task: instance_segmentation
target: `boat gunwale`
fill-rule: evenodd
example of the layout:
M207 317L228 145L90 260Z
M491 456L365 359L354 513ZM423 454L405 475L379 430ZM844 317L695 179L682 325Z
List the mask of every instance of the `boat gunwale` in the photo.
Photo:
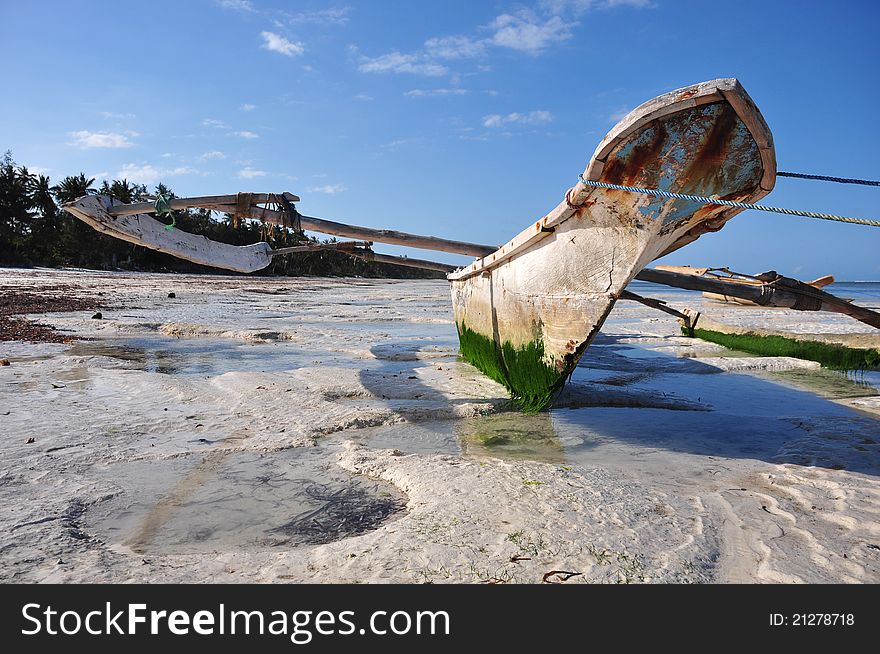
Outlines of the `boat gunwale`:
M772 134L760 111L736 78L722 78L677 89L656 97L638 106L614 126L596 148L583 174L584 179L599 182L608 156L619 143L637 130L656 119L712 102L726 101L743 122L758 146L763 168L763 175L755 191L741 201L752 203L766 196L774 188L776 177L776 160ZM476 260L464 268L448 273L447 278L450 282L463 281L476 275L486 273L509 260L553 232L554 228L577 214L579 206L594 189L579 181L566 195L565 199L550 212L519 233L493 253ZM714 217L719 229L728 220L744 209L731 208Z

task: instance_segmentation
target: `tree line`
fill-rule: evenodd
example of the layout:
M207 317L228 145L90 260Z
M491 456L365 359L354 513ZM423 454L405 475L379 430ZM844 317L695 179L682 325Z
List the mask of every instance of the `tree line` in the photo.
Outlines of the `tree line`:
M89 194L109 195L123 204L141 201L149 195L146 186L125 180L105 180L96 188L94 179L82 174L67 176L54 185L47 175L32 172L14 161L11 151L6 151L0 162L0 266L78 267L105 270L234 274L183 260L102 234L61 209L61 205ZM441 273L413 268L365 261L336 252L325 250L274 257L269 267L255 274L290 276L345 276L411 278L439 278ZM236 221L233 216L202 209L173 211L176 228L231 245L248 245L268 239L276 248L318 241L282 227L249 220ZM175 196L170 188L161 183L156 186L154 195Z

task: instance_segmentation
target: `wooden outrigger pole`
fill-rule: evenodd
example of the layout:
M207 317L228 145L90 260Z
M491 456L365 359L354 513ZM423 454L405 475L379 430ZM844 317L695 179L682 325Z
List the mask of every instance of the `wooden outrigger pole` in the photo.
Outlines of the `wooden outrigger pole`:
M880 313L835 296L827 292L795 279L778 275L773 279L760 284L746 285L650 268L642 270L635 277L640 280L685 289L714 293L748 300L760 306L787 308L803 311L824 311L844 314L880 330Z
M288 212L274 210L257 206L261 204L273 203L283 199L292 204L300 199L292 194L241 193L233 195L209 196L173 199L168 202L169 209L203 208L236 215L243 218L256 219L267 223L290 227L292 220L296 220L302 229L330 235L450 253L480 257L490 254L499 246L483 245L429 236L416 235L399 231L368 228L303 215L296 212L296 216L290 216ZM155 204L151 202L112 206L107 211L112 216L127 216L155 212Z

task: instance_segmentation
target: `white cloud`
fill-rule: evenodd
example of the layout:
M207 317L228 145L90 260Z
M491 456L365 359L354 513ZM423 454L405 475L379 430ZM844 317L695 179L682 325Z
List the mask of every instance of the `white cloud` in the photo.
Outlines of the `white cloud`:
M421 55L405 54L395 51L375 58L361 57L361 62L358 68L361 72L376 73L406 73L430 76L443 76L449 71L445 66L426 60Z
M428 56L443 59L453 60L478 57L484 54L486 49L486 44L484 40L474 40L469 37L460 35L435 38L428 39L425 43L425 52Z
M498 15L489 25L484 25L481 29L489 34L488 38L477 38L461 34L427 39L420 50L410 53L405 53L395 50L377 57L360 56L355 46L349 46L349 51L358 56L358 68L361 72L374 73L407 73L438 77L450 74L447 62L469 59L476 59L486 56L491 47L512 49L535 56L551 46L572 39L574 29L579 24L575 19L588 11L624 7L644 8L655 6L651 0L541 0L537 5L537 10L525 9ZM477 72L490 72L492 67L484 64L476 64ZM455 77L458 73L453 73L452 86L456 85Z
M136 115L132 113L120 113L105 111L100 111L99 115L107 119L132 119L136 117Z
M237 177L245 179L251 179L268 175L266 171L259 170L248 166L241 170L237 173Z
M596 4L598 8L609 8L609 9L622 6L627 6L635 8L652 8L656 5L650 0L605 0Z
M348 188L341 184L330 184L326 185L306 188L307 192L326 194L331 195L343 192Z
M165 178L181 175L194 174L199 171L189 167L179 167L172 169L164 169L158 168L150 164L142 164L126 163L116 175L117 179L126 179L132 182L148 185L154 184Z
M212 151L206 152L199 156L199 159L203 161L214 160L221 160L226 158L226 156L222 151Z
M241 105L240 109L247 112L252 111L257 108L257 105L248 103L244 103L246 104Z
M263 31L260 35L264 42L261 48L291 57L301 55L304 51L304 47L302 43L298 42L292 42L285 37L276 33L267 31Z
M82 130L69 133L73 140L68 144L82 149L99 148L126 148L131 147L135 144L129 140L129 136L137 136L136 132L128 132L124 134L109 132L92 132L85 130Z
M308 10L286 15L287 20L291 23L302 23L325 24L344 25L349 21L349 17L352 11L352 7L348 6L330 8L315 10Z
M256 132L245 130L240 131L233 131L228 133L229 136L236 136L241 138L250 139L254 139L259 138L259 134L255 133Z
M414 89L403 93L404 96L409 97L434 97L456 95L460 96L470 93L467 90L458 88L438 88L429 90L419 89Z
M256 10L253 4L250 0L217 0L217 4L226 9L230 9L247 13L254 13Z
M449 69L439 61L473 58L485 55L486 40L477 40L461 35L431 38L426 41L422 50L409 54L393 51L377 57L360 56L358 69L362 72L375 73L405 73L437 77L449 74ZM357 48L350 46L349 50L357 54Z
M619 7L646 8L652 8L655 6L652 0L542 0L539 5L548 13L555 15L560 15L568 13L578 16L591 10L613 9Z
M423 137L411 137L405 138L397 139L381 145L380 148L389 151L395 151L404 146L409 146L423 143L427 140Z
M504 14L497 16L490 26L494 31L492 38L492 44L532 54L537 54L550 45L572 38L572 27L578 24L563 19L558 16L552 16L545 20L541 19L533 12L529 10L523 10L513 14Z
M466 133L467 134L460 134L458 139L469 141L478 141L482 142L490 140L487 135L481 134L478 135Z
M505 115L496 114L488 115L483 118L483 126L489 128L496 128L508 125L515 124L534 125L543 124L553 121L553 116L549 111L543 110L537 110L526 114L516 113L516 112Z
M206 118L202 120L202 125L204 126L221 129L227 129L228 125L220 120L210 118Z
M373 101L375 99L374 97L364 93L360 93L354 96L354 100L369 102L369 101Z

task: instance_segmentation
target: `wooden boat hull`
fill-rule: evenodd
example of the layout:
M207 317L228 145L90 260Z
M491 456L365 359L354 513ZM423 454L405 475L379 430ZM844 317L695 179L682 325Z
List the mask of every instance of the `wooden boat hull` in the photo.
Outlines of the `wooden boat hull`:
M529 412L542 409L567 379L629 282L651 261L723 226L739 209L591 187L579 182L559 205L494 253L448 276L463 357L508 389L513 399ZM662 95L631 112L601 142L583 175L585 179L749 202L767 195L775 181L775 158L771 134L755 105L736 80L723 78Z

